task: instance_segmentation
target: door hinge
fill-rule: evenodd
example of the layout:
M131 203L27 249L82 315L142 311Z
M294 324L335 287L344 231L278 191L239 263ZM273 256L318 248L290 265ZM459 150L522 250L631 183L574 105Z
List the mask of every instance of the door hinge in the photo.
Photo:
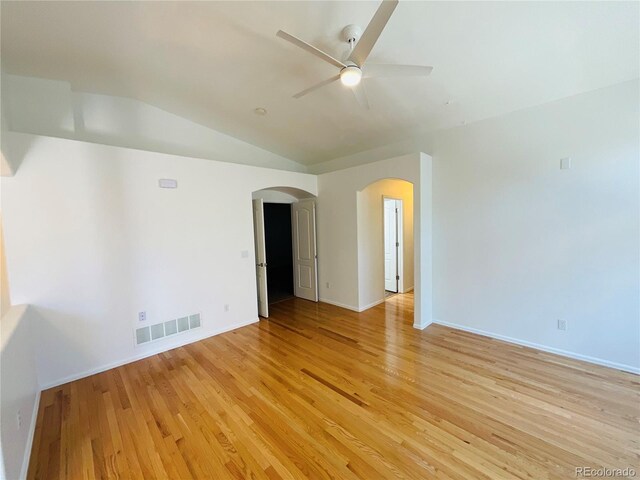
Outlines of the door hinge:
M399 242L396 242L396 247L399 247Z
M396 280L399 280L400 279L399 275L396 275Z

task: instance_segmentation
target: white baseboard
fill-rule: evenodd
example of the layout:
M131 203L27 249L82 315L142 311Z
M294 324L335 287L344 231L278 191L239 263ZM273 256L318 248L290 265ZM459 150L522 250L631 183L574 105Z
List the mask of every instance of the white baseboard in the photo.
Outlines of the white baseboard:
M239 328L258 322L258 319L233 324L196 338L189 338L177 344L166 345L158 344L156 348L146 351L142 354L136 355L120 360L113 362L59 379L40 386L41 390L46 390L52 388L102 372L161 353L193 343Z
M378 305L384 302L385 300L384 298L371 303L360 308L338 302L324 298L320 298L319 301L325 303L329 304L350 310L355 312L360 313L368 309Z
M329 304L343 308L347 309L352 311L359 312L358 308L356 307L331 300L324 298L320 298L319 300L320 302Z
M38 391L35 399L34 406L31 417L29 426L29 430L27 439L19 478L22 480L26 479L27 477L28 470L35 432L40 401L41 395L41 391Z
M414 323L413 326L413 328L421 330L423 330L434 322L428 322L430 323L422 324Z
M636 374L640 374L640 368L635 367L581 354L560 349L532 342L502 335L478 329L457 324L438 320L434 320L433 323L468 332L500 340L518 345L524 346L574 359L579 360Z
M374 302L373 302L358 309L357 311L360 312L367 310L384 302L385 300L385 298L382 299Z

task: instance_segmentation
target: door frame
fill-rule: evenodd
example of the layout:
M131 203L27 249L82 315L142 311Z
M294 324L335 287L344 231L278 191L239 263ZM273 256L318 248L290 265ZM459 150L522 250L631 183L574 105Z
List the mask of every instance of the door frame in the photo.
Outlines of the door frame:
M404 230L404 221L403 217L404 213L404 203L402 198L382 194L382 222L383 254L382 258L383 264L383 277L386 273L386 268L384 265L384 256L385 226L384 220L385 212L385 200L392 200L396 202L396 208L398 211L396 217L396 233L398 245L396 249L396 257L397 285L397 293L404 293ZM386 298L386 288L383 287L383 298Z
M313 238L314 252L314 259L315 281L314 299L310 301L319 302L319 296L318 260L317 247L317 197L305 191L300 191L302 194L293 202L265 201L262 197L253 198L254 193L265 191L273 191L278 192L279 190L272 188L265 188L252 192L252 208L253 217L252 222L254 250L254 257L256 266L255 270L256 280L256 293L258 308L258 315L263 318L268 318L268 286L266 270L267 266L265 257L265 268L264 277L266 294L265 299L267 303L266 315L260 315L259 295L260 285L259 287L260 278L258 271L258 265L256 237L256 223L254 201L259 200L261 201L263 220L263 231L265 227L264 220L264 203L284 203L290 205L292 218L292 245L294 260L293 270L294 284L294 297L299 298L305 298L296 295L295 286L296 273L295 256L295 241L296 236L294 218L293 220L294 205L300 202L310 200L313 204L314 240Z

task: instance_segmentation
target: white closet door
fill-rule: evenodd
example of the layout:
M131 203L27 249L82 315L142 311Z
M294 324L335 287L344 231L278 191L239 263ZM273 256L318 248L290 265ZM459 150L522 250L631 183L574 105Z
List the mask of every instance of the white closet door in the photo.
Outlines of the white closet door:
M396 201L391 199L384 199L384 251L385 273L385 290L398 293L398 269L397 263L398 257L397 212Z
M315 206L314 200L302 200L293 204L292 212L294 259L294 296L318 302L317 276L316 235Z

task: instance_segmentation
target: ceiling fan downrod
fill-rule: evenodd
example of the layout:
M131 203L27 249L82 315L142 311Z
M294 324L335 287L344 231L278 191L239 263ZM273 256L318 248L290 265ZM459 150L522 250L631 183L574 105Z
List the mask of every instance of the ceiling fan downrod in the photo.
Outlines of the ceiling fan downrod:
M356 25L352 24L347 26L342 30L342 34L343 38L349 45L351 52L354 49L357 42L362 34L362 29Z

